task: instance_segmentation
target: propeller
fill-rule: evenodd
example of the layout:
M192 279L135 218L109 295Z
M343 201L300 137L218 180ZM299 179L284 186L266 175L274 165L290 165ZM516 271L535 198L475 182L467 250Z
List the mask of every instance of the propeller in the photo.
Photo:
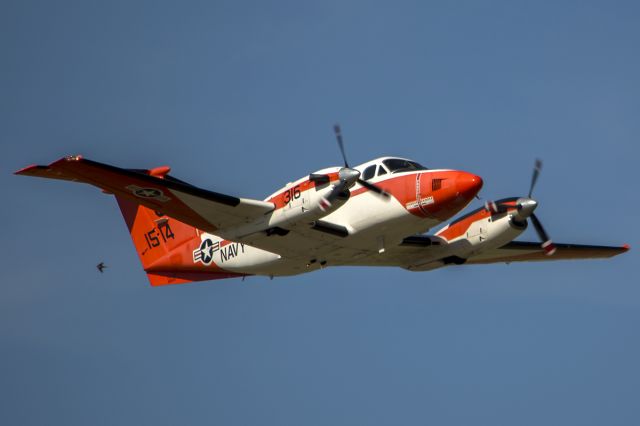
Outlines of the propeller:
M336 184L328 195L321 200L320 206L323 211L329 208L334 200L341 198L350 198L350 189L356 182L371 191L375 194L387 199L389 198L389 194L381 188L376 185L364 180L360 178L361 175L359 171L350 167L346 156L342 134L339 124L334 124L334 131L339 148L345 165L339 171L339 183ZM329 177L325 174L314 174L309 175L309 179L319 184L325 184L329 182Z
M358 176L356 181L362 186L375 193L385 198L389 198L389 194L381 188L376 185L364 180L360 178L360 175L358 171ZM334 131L345 165L345 169L354 170L349 167L345 152L341 129L339 124L334 124Z
M520 198L516 200L512 199L508 199L496 202L490 201L485 201L485 209L493 214L507 213L508 209L514 207L514 200L516 211L512 217L517 220L526 222L526 218L530 218L536 232L541 241L541 246L546 255L550 256L556 252L556 248L552 241L549 237L537 216L533 213L539 203L531 198L535 186L542 168L542 160L536 159L527 198Z

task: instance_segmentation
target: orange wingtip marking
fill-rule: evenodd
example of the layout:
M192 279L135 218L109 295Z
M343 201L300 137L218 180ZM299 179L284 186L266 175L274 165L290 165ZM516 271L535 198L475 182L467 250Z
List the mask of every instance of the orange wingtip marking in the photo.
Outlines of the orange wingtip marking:
M27 166L13 173L17 175L20 174L26 174L32 170L35 169L44 167L34 164Z
M630 246L629 244L625 244L621 247L626 251L630 250Z

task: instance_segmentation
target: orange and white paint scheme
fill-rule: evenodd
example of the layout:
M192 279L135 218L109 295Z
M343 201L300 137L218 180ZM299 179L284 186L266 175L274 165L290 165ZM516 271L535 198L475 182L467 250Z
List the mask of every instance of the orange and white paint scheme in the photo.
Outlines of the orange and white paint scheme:
M607 258L628 251L628 245L617 247L555 244L550 240L534 212L538 204L531 196L542 164L537 162L528 196L489 201L481 208L447 224L433 235L427 232L451 219L469 204L482 188L483 182L479 176L463 171L444 169L429 169L411 160L393 157L378 158L351 168L346 161L340 128L336 125L335 129L345 166L323 169L290 183L262 201L221 194L196 187L171 176L167 166L150 169L124 169L92 161L77 155L63 158L47 166L33 165L20 170L16 174L87 183L115 196L143 267L152 286L256 275L283 276L300 274L331 266L349 265L368 266L393 266L415 271L424 271L442 267L469 264L568 259ZM540 237L539 243L514 241L527 227L531 222Z

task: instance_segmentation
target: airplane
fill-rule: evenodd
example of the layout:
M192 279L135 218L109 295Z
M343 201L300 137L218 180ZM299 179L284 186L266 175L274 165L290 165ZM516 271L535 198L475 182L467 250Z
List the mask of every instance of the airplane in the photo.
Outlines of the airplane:
M100 262L100 263L96 265L96 267L100 273L104 273L104 269L108 268L107 267L104 262Z
M481 207L452 221L433 234L425 233L452 218L470 204L483 186L482 178L469 172L446 169L429 169L412 160L396 157L381 157L353 167L348 165L340 126L336 125L334 131L345 166L319 170L286 185L262 201L223 194L194 186L170 175L170 167L164 166L148 169L124 169L86 159L79 155L67 156L48 165L30 165L14 174L87 183L115 196L150 284L156 286L256 275L269 277L298 275L331 266L378 266L399 267L412 271L428 271L449 266L571 259L609 258L628 251L630 246L602 246L553 243L534 212L538 204L531 196L543 164L537 160L527 196L488 201ZM541 242L513 241L528 227L530 221L537 233Z

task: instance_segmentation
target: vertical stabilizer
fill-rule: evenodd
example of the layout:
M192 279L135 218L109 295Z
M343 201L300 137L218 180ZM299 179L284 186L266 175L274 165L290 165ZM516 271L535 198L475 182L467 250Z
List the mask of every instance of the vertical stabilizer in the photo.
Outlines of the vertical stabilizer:
M190 240L198 238L197 230L193 227L163 215L136 203L120 197L116 197L117 201L122 212L137 252L144 269L147 270L173 250L184 244Z
M115 196L129 231L137 253L151 285L156 286L172 284L179 284L198 281L238 277L245 275L225 271L213 264L205 266L200 263L196 264L193 260L193 251L201 245L200 231L194 227L188 225L124 198Z

